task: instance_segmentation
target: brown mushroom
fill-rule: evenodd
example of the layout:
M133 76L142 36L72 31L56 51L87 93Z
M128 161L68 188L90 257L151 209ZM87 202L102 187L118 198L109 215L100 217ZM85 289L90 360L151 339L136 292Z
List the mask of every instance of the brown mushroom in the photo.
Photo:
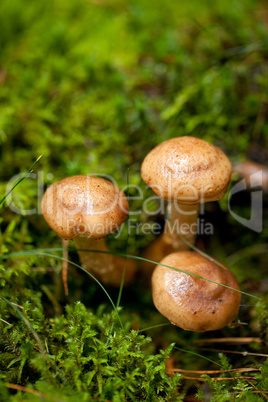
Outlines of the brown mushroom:
M191 273L188 274L158 265L155 269L152 276L152 285L153 299L155 306L160 313L170 320L171 323L183 329L197 332L201 332L221 329L230 324L238 313L241 297L241 293L203 279L197 277L189 274L194 274L235 289L240 290L239 285L235 277L228 268L224 269L197 252L189 251L179 251L166 256L160 263Z
M145 252L144 257L158 262L167 254L177 250L185 250L189 248L178 234L181 235L192 244L194 243L198 226L198 220L199 204L212 201L218 200L223 197L227 189L231 177L232 171L231 163L225 154L217 147L201 139L192 137L185 136L168 140L158 145L145 157L141 169L141 174L145 183L150 186L158 196L169 202L168 207L168 217L163 234L152 243ZM149 272L152 270L152 265L148 263L144 263L143 268Z
M261 185L262 189L266 194L268 191L268 167L250 160L246 160L242 163L238 164L234 166L234 172L236 172L244 179L247 186L252 187L257 185Z
M64 239L73 239L78 249L90 249L102 251L108 251L105 240L105 235L115 232L128 216L128 202L123 192L112 183L102 178L98 177L81 175L65 178L51 185L46 191L42 200L41 207L43 215L48 224L58 235ZM84 251L78 251L82 266L105 284L116 286L120 286L124 265L124 259L107 254L101 253L92 253ZM135 272L135 268L131 260L127 260L125 280L126 284L132 281Z

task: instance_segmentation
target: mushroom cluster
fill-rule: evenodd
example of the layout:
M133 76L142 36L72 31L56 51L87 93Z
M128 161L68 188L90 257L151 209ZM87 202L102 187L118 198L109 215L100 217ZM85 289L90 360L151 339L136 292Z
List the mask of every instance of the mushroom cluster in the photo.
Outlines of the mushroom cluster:
M231 177L232 169L230 161L220 149L201 139L184 136L166 141L154 148L145 158L141 168L141 175L146 184L152 188L157 195L168 202L168 219L164 233L148 247L144 257L161 263L155 268L152 277L152 293L155 306L173 324L186 330L199 332L220 329L232 322L238 312L241 295L238 282L229 269L222 267L196 252L187 251L189 243L193 244L196 236L199 204L219 200L225 193ZM123 192L111 182L99 177L81 175L65 178L55 183L48 188L44 195L41 206L44 217L50 227L63 239L73 239L77 247L82 266L105 284L119 287L124 270L124 259L109 254L105 241L105 236L116 231L128 216L129 207L128 202ZM125 285L134 279L136 269L133 261L128 259L126 264ZM143 272L151 273L151 264L144 263ZM95 250L94 255L86 250ZM188 240L187 244L183 241L183 237Z
M198 138L184 136L165 141L154 148L144 159L141 170L141 174L144 181L161 198L168 202L167 210L168 216L164 232L145 251L144 257L161 263L154 270L152 277L152 286L153 300L157 309L175 325L186 330L200 332L220 329L232 322L238 312L241 295L239 285L234 276L228 268L225 269L196 252L188 251L189 245L194 243L198 226L198 221L199 204L219 200L224 196L231 178L232 170L231 163L223 151L208 142ZM142 266L148 277L152 272L152 265L145 261ZM175 268L174 270L163 265Z

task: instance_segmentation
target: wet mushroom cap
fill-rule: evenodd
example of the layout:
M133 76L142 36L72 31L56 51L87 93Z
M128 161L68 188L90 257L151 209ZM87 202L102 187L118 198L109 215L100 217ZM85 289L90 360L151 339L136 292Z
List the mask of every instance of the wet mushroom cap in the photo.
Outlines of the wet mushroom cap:
M171 323L183 329L197 332L201 332L221 329L230 324L238 313L241 297L241 293L191 275L158 265L153 272L152 281L152 286L153 300L156 308L162 315L169 319ZM229 269L224 269L200 254L192 251L180 251L168 255L160 262L162 264L177 268L227 286L240 290L237 280Z
M176 201L182 204L195 204L201 202L205 202L214 201L222 198L225 193L232 174L232 168L231 163L222 150L210 143L201 139L193 137L184 136L165 141L154 148L145 158L142 165L141 172L142 177L145 183L151 187L157 195L168 201Z
M117 230L127 217L129 208L127 199L122 191L112 183L102 178L98 177L82 175L78 175L63 179L51 185L46 191L42 200L41 207L44 218L50 227L61 237L65 239L72 239L78 236L84 236L99 239Z

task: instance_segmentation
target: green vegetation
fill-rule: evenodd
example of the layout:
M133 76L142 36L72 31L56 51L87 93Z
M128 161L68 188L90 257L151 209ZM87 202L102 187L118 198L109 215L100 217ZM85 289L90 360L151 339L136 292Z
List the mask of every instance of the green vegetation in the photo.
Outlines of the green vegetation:
M180 379L178 375L170 377L165 373L165 362L172 349L173 345L160 354L146 355L143 351L144 346L151 343L151 339L133 330L125 334L119 327L110 328L116 319L115 314L107 314L100 307L95 315L88 312L83 304L79 302L73 307L67 306L65 315L52 319L48 322L45 320L39 295L36 299L39 305L35 306L28 301L28 305L25 309L35 333L40 332L46 341L46 351L42 350L42 342L37 339L39 348L38 353L34 353L33 347L37 340L31 340L26 333L22 322L10 335L10 329L7 325L1 332L2 343L6 345L5 352L2 357L1 366L7 368L6 378L10 381L22 381L28 378L35 378L35 387L41 393L45 394L48 400L88 400L93 396L99 396L104 400L120 401L125 400L146 400L165 401L175 397L177 393L176 388ZM27 399L40 400L39 396L34 398L31 394ZM7 394L6 390L2 390L2 398ZM20 400L20 397L14 397L13 400ZM20 337L24 331L25 338ZM64 394L61 390L64 383Z
M172 401L211 397L214 401L261 401L268 398L267 328L268 324L267 250L268 228L267 223L268 207L267 193L263 198L263 229L259 234L244 227L232 217L227 208L227 196L220 202L207 205L204 219L212 223L215 230L214 236L199 236L198 246L228 264L239 280L243 291L259 297L259 301L243 294L238 324L214 333L196 334L173 327L154 309L150 290L140 277L127 290L123 288L119 311L120 321L105 293L86 273L69 264L69 297L64 296L61 274L62 267L61 252L49 252L50 256L38 255L35 249L62 248L62 243L42 219L38 202L46 186L66 176L95 173L111 175L126 193L127 183L139 185L144 193L142 200L131 186L128 194L138 197L130 205L132 211L142 210L139 215L130 214L132 227L128 234L126 223L119 237L112 234L108 239L111 250L141 256L143 249L154 238L154 234L144 235L134 228L136 224L163 222L159 214L147 216L142 208L143 200L154 194L144 186L140 176L140 165L145 155L155 145L170 138L185 135L200 137L220 146L235 164L249 158L263 164L268 162L268 124L266 119L268 99L268 16L266 2L250 0L212 0L184 2L152 0L0 0L0 200L39 156L44 155L33 167L34 171L17 186L1 205L0 264L0 400L7 401L41 400L54 401ZM224 370L228 372L200 376L208 381L188 380L184 376L197 378L201 375L183 373L169 376L165 366L193 371ZM232 207L237 214L250 217L249 192L233 198ZM213 338L238 338L236 343L201 344L200 341ZM119 290L107 288L115 306ZM10 258L8 254L23 250L34 253ZM71 250L68 259L79 265L77 253ZM150 201L149 208L153 211L158 209L157 201ZM243 372L242 368L258 368L260 372ZM233 379L212 381L210 377ZM223 350L236 352L219 354ZM26 213L34 208L36 213ZM238 368L242 371L227 371Z

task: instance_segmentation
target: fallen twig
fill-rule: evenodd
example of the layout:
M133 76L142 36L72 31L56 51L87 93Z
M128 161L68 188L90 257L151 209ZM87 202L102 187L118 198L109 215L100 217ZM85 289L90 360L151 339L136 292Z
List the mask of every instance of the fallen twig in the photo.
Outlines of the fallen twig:
M253 342L257 343L261 343L261 339L257 337L242 337L238 338L234 337L231 337L227 338L215 338L199 340L196 340L194 343L198 345L214 343L224 343L243 344L247 344Z
M257 368L243 368L224 370L199 370L197 371L193 370L189 370L173 368L174 369L170 369L167 371L181 372L197 374L213 374L217 373L236 372L247 372L260 371L261 373L261 370Z

